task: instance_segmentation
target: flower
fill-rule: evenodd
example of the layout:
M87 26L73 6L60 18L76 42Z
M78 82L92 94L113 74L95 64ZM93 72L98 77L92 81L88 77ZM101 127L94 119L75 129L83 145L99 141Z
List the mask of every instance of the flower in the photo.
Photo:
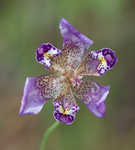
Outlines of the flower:
M72 124L79 109L79 107L76 102L75 97L79 98L88 108L92 113L98 117L104 117L106 109L105 105L105 101L107 96L109 92L110 86L103 86L89 78L89 76L101 76L103 75L114 66L117 60L115 53L112 49L108 48L103 48L99 50L94 50L90 51L88 55L86 55L88 49L94 42L88 38L84 35L77 31L69 22L62 18L59 26L61 34L63 38L63 45L62 50L58 49L50 43L45 43L41 44L40 48L37 49L36 54L36 58L37 62L41 64L53 74L48 75L44 75L37 77L27 77L25 84L23 97L21 102L20 115L29 114L36 114L40 112L47 100L53 99L54 111L54 118L59 121L68 125Z

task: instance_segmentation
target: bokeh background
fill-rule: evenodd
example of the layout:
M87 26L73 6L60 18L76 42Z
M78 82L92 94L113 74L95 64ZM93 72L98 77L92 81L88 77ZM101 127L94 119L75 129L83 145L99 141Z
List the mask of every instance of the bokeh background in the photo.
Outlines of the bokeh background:
M35 50L41 43L49 41L57 47L62 48L62 39L58 27L60 19L64 17L81 32L88 36L95 42L91 49L106 47L113 48L116 52L117 56L119 60L114 69L110 71L101 78L96 79L101 83L105 85L111 85L111 90L106 102L107 104L107 113L105 118L103 119L96 118L84 105L78 102L81 108L77 116L75 123L71 126L61 125L49 139L47 146L48 150L98 150L98 149L103 150L135 150L135 91L134 87L135 81L135 0L61 0L0 0L0 150L38 150L40 145L44 130L48 128L54 121L52 114L53 112L53 105L48 101L40 114L36 116L27 116L19 117L18 114L26 76L38 76L45 73L44 67L35 61Z

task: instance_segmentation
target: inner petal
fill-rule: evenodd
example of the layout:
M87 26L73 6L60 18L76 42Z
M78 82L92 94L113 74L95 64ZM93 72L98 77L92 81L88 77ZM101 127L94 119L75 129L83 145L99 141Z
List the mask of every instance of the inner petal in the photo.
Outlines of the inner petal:
M42 64L48 69L51 67L52 63L52 58L61 54L61 50L58 49L51 44L49 43L43 43L45 44L41 44L40 48L37 49L36 54L36 58L39 63Z
M77 72L79 73L77 74L86 75L91 75L98 76L102 75L109 70L112 69L112 68L115 64L117 60L116 55L115 57L115 52L112 50L108 48L103 48L103 49L95 51L91 51L84 61L79 68Z
M76 112L78 112L79 108L79 107L76 103L74 98L71 92L70 93L66 93L68 94L62 96L58 98L53 102L54 106L54 115L55 119L59 121L68 125L73 123L74 119L75 121Z

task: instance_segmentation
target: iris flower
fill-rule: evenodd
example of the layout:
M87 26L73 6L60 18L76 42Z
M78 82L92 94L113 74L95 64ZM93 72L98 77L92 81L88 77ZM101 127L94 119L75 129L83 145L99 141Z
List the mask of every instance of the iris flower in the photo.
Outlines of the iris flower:
M48 70L53 73L49 75L42 75L38 77L27 77L25 82L23 98L22 98L20 110L20 115L29 114L38 114L42 109L45 103L49 100L53 100L54 110L54 118L58 121L64 123L68 125L73 123L75 119L76 114L79 109L79 107L76 101L76 98L81 100L88 108L92 113L98 117L104 117L106 111L106 107L105 102L106 98L109 93L110 86L105 86L98 83L90 78L90 76L101 76L103 75L114 66L117 60L115 53L112 49L108 48L104 48L97 50L93 50L88 53L87 51L93 43L93 41L87 37L76 30L68 21L63 18L60 22L59 26L61 34L63 38L63 45L61 50L57 48L50 43L44 43L39 46L41 47L36 49L36 58L37 62L43 65Z

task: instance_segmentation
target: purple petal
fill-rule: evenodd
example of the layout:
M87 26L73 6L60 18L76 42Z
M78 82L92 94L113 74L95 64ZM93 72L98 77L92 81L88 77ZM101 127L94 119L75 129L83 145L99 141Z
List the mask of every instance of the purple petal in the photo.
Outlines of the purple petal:
M82 45L84 50L89 48L93 43L94 42L87 37L76 30L67 20L63 18L62 20L61 18L60 25L60 30L64 41L63 45L64 44L68 41L70 41L74 43L75 45L78 44L79 44L81 47Z
M60 26L59 24L61 35L62 33L63 41L63 52L65 56L63 56L67 58L66 64L65 62L65 67L69 66L73 68L74 69L76 69L80 64L82 60L82 58L85 54L87 49L93 44L93 41L88 38L84 35L77 31L69 22L64 19L63 18L60 22Z
M88 109L96 116L100 118L105 116L106 108L105 103L103 102L98 105L94 104L95 103L91 103L88 105Z
M62 96L58 98L53 102L54 106L54 118L59 121L68 125L72 124L75 119L76 113L77 111L78 113L79 107L76 103L73 96L70 94L72 93L68 94L64 96Z
M52 76L42 76L38 77L27 77L25 84L23 97L21 102L20 115L29 114L36 114L40 112L43 107L43 106L48 99L56 98L56 97L60 95L60 94L64 87L65 89L65 84L61 78L57 78Z
M81 84L79 88L75 88L75 92L77 97L88 107L90 111L94 113L97 117L103 117L105 114L105 102L106 98L109 93L110 86L105 86L101 85L94 81L86 80L88 79L83 79Z
M36 59L38 63L43 64L48 70L51 66L52 62L52 58L59 55L60 53L61 55L61 50L58 49L51 44L49 43L44 43L42 44L41 44L40 48L37 49L36 54Z
M90 53L82 64L78 70L78 73L80 69L81 70L80 74L85 75L93 75L97 76L102 75L109 70L113 68L112 67L116 64L117 60L116 55L115 57L115 52L112 50L108 48L103 48L103 49L95 51L91 51Z
M29 114L36 114L40 112L43 107L44 103L45 105L46 100L41 94L39 89L35 86L35 81L38 79L36 78L27 77L25 84L23 97L21 103L20 113L19 113L20 115Z

